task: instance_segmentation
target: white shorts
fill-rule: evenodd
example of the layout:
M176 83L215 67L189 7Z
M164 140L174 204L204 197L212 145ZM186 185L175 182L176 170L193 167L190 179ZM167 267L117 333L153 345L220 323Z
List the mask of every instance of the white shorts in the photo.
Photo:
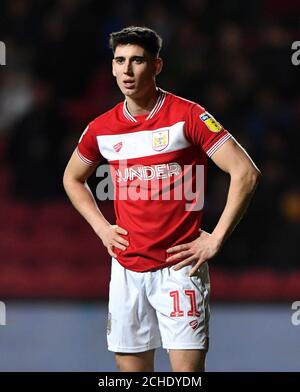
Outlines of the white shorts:
M210 286L208 266L205 262L200 268L196 277L187 276L192 266L187 266L178 271L174 271L169 267L152 272L135 272L125 269L113 258L109 294L109 308L107 330L108 351L124 353L132 353L148 351L162 346L166 349L199 349L208 350L209 320L209 300Z

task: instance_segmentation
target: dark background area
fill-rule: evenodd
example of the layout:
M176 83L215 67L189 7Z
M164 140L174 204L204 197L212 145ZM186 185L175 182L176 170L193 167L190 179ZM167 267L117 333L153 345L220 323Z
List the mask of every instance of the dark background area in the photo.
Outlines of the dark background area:
M298 181L300 100L299 90L300 67L292 64L292 42L300 40L300 6L297 0L269 0L245 2L230 0L224 2L203 0L169 1L125 1L103 2L92 0L71 0L49 1L16 0L0 2L0 40L6 43L7 65L0 67L0 220L0 275L2 296L69 296L90 297L107 294L109 258L95 235L72 208L62 188L62 179L64 168L87 123L122 99L111 73L111 53L108 47L108 34L129 25L146 25L158 31L164 40L161 56L164 60L164 68L157 82L161 88L198 102L213 114L246 149L262 172L262 179L247 214L212 264L231 273L247 269L260 269L259 282L264 285L264 271L291 273L298 268L298 248L300 213L300 190ZM210 164L208 187L203 228L212 231L225 204L228 184L228 177ZM100 207L109 218L113 219L111 202L103 202ZM94 176L90 182L93 192L98 180Z

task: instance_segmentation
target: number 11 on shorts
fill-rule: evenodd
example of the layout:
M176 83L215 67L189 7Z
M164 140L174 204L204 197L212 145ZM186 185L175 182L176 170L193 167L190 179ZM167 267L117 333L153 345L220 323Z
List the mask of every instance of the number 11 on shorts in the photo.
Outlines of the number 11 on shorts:
M170 317L183 317L184 315L184 311L180 309L179 292L177 289L176 291L174 291L170 292L170 295L173 299L173 310L170 314ZM187 315L193 317L199 317L200 313L197 309L196 299L196 295L194 290L185 290L185 295L189 297L191 305L191 309L188 311Z

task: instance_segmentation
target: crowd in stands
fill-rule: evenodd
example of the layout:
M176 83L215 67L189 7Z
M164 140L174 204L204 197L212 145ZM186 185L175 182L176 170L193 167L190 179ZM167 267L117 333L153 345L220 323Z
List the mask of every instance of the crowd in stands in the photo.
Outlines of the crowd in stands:
M253 202L241 223L215 262L225 267L236 268L252 265L282 268L298 267L298 243L300 216L300 190L297 170L299 166L300 112L300 67L291 63L291 43L300 39L299 2L295 0L255 0L247 3L235 0L223 2L206 0L150 1L137 0L105 2L94 0L47 0L40 2L32 0L2 0L0 15L0 40L5 43L7 53L6 66L0 66L0 171L2 186L8 187L1 197L33 206L66 199L62 185L63 170L87 123L122 99L111 73L111 52L108 46L108 34L129 25L146 25L158 31L164 40L161 56L164 60L164 68L156 83L162 88L199 103L215 116L247 150L262 172L262 178ZM210 163L210 169L203 228L209 231L213 229L225 204L228 178ZM92 189L97 180L91 178Z

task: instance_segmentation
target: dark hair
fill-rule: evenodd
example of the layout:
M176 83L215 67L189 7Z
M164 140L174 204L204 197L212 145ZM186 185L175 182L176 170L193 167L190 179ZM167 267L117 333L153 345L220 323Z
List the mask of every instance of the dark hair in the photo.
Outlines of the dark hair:
M118 32L114 32L110 34L109 41L109 45L113 52L114 53L117 46L120 45L133 44L141 46L143 48L154 58L158 57L160 50L162 46L162 38L153 30L149 28L145 27L130 26L125 28Z

